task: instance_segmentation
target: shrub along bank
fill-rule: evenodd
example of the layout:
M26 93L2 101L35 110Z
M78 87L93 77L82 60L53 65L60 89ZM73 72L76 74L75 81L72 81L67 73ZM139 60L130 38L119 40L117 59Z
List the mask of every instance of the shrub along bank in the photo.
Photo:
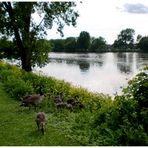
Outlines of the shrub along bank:
M71 145L103 145L103 146L110 145L124 146L127 145L148 145L148 105L148 76L146 72L143 72L137 75L133 80L129 81L129 86L123 90L124 94L121 96L116 96L113 100L108 96L102 94L92 93L82 88L76 88L65 82L51 77L43 76L31 73L32 72L28 73L15 66L10 65L6 63L0 62L0 80L5 90L11 98L17 102L20 101L20 98L25 95L43 92L46 95L41 105L41 109L37 109L46 112L48 119L47 124L48 132L49 130L49 125L56 129L60 129L61 133L65 134L67 139L71 140ZM62 109L58 110L54 105L53 98L61 93L63 93L64 102L71 98L80 101L84 105L84 109L75 109L71 111L67 109ZM30 145L54 145L51 141L49 142L45 141L42 143L36 143L32 142ZM68 142L64 142L64 145L70 145ZM32 109L29 114L36 112ZM24 145L29 145L28 143L24 141ZM24 113L29 110L23 109ZM20 107L18 104L18 110ZM44 135L46 137L48 133Z

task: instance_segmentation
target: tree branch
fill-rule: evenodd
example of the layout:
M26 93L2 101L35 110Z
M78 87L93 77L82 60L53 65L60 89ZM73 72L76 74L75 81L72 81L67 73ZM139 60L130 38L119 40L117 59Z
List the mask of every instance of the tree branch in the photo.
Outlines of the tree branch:
M45 17L46 16L44 16L39 24L39 26L38 24L36 28L39 28Z
M23 51L24 47L21 39L18 28L15 22L13 11L12 7L10 2L3 2L4 6L6 7L6 11L7 11L10 17L10 18L13 28L15 36L18 46L18 47L22 47L19 49L22 49Z

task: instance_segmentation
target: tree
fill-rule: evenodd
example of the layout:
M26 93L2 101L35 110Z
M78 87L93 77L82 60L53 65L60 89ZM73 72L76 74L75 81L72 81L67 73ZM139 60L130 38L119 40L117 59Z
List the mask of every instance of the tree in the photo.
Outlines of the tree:
M91 52L102 52L106 50L106 42L104 38L103 37L99 37L99 38L94 39L91 44L90 49Z
M76 50L76 38L72 37L68 37L65 41L65 52L75 52Z
M145 36L144 38L143 36L137 45L141 50L141 51L146 52L148 52L148 36Z
M52 46L53 44L52 51L55 52L64 52L65 47L64 46L64 39L54 39L56 40L51 40Z
M51 29L52 28L54 23L56 23L58 27L57 26L57 30L63 37L63 33L62 31L64 27L65 23L67 25L71 25L75 26L76 24L76 20L78 16L78 14L74 9L76 5L76 3L72 2L0 2L0 32L5 35L8 35L14 38L15 38L19 51L20 57L22 64L22 68L27 71L31 71L32 63L32 55L36 40L42 38L46 35L47 31L47 29ZM33 16L34 14L39 16L40 18L40 22L38 23L34 21Z
M134 37L135 33L134 29L128 28L126 29L121 31L119 35L118 36L117 40L115 40L114 44L113 44L115 48L120 48L124 49L129 48L133 48L134 46Z
M82 31L79 36L77 42L77 47L79 52L87 52L88 47L89 49L90 43L90 36L88 32L84 31Z
M1 60L3 58L9 58L9 59L13 58L17 58L18 57L17 54L17 49L15 47L14 43L6 38L7 37L2 37L0 40L0 56Z

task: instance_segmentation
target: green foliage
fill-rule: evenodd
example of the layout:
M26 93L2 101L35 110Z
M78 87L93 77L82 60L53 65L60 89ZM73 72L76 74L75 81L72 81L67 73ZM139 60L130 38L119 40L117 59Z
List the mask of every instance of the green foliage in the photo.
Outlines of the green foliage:
M141 51L146 52L148 52L148 37L146 36L144 37L142 37L139 42L137 46L139 46L137 47L141 49Z
M6 6L7 5L11 6L14 12L13 17L15 17L16 20L17 18L17 27L21 29L20 30L21 32L25 32L24 28L25 28L28 22L27 23L26 15L30 16L30 14L32 14L36 12L39 17L41 17L41 14L44 14L44 17L40 24L36 24L33 19L31 21L29 25L30 25L31 29L31 35L33 35L32 37L34 37L34 35L39 37L43 36L47 33L46 32L45 28L50 29L52 28L54 23L56 23L58 27L57 30L59 32L62 34L63 34L62 30L64 26L64 22L67 25L71 25L71 23L74 27L76 24L76 20L79 15L78 14L74 9L76 7L76 3L72 2L27 2L21 2L5 3L1 2L0 5L1 14L0 17L1 24L0 29L1 29L1 33L6 34L4 33L8 32L9 36L11 31L13 35L13 27L12 29L13 24L11 24L11 19L9 15L6 15L8 10L6 9L4 9Z
M84 31L82 31L79 36L77 40L77 45L78 53L79 51L82 52L87 52L90 45L90 36L88 32Z
M70 37L66 39L65 42L65 52L75 52L77 48L77 45L76 38L72 37Z
M6 88L5 90L9 93L11 97L18 99L18 100L22 98L21 97L26 95L31 94L33 93L33 89L28 82L26 82L19 78L13 76L9 76L8 78L7 76L7 82L4 83L5 88Z
M144 72L142 72L138 74L133 80L129 81L129 86L127 88L123 90L126 96L130 98L132 98L137 101L138 101L139 106L142 107L148 107L148 98L147 100L148 92L148 74Z
M17 49L12 41L8 40L6 37L2 37L0 40L0 46L1 44L0 49L0 56L1 60L3 58L11 59L12 58L18 58Z
M129 81L129 86L125 89L123 90L126 97L127 97L137 102L137 108L138 116L137 118L139 123L142 124L145 131L148 131L148 125L147 118L146 114L148 114L148 97L147 99L148 93L148 74L144 72L142 72L138 74L133 80Z
M61 39L56 39L54 40L50 40L53 46L52 47L52 51L55 52L63 52L65 49L64 45L65 46L64 44L65 40Z
M34 64L34 66L36 65L40 67L41 67L48 63L49 62L48 55L51 50L52 47L50 42L46 40L42 39L36 41L34 46L36 47L33 48L32 57L32 67Z
M14 38L16 42L18 47L16 51L22 63L22 69L26 70L27 71L31 71L33 66L36 64L40 66L41 66L47 63L48 59L47 53L47 49L49 45L44 41L43 46L41 44L39 40L37 39L41 39L47 35L47 30L52 28L55 23L57 26L57 30L63 37L63 31L62 31L65 25L65 24L69 26L70 25L75 26L76 24L77 17L79 16L77 11L75 10L76 4L75 2L0 2L0 33L6 36L7 35ZM38 15L40 23L36 23L34 19L31 17L35 14Z
M93 40L90 47L89 51L94 52L102 52L106 51L106 47L107 48L105 39L103 37L99 37L99 38Z
M53 46L52 49L53 52L104 52L108 51L105 39L103 37L95 38L91 39L91 38L88 32L82 31L79 36L80 37L74 38L76 37L69 37L65 39L53 39L49 41L52 43Z
M8 64L1 64L1 70L0 72L1 80L4 84L6 92L7 92L11 95L10 96L18 100L20 100L21 97L25 95L33 93L34 91L33 87L31 86L29 81L25 81L21 79L22 74L20 70L15 66L11 66ZM4 66L4 70L3 68Z
M78 125L73 126L73 138L77 139L77 135L81 135L80 141L82 145L95 145L110 146L114 145L123 146L141 146L148 145L148 124L147 120L148 122L147 95L148 89L147 87L148 81L147 79L148 77L146 73L139 73L134 79L129 82L129 86L125 89L123 90L124 92L125 93L121 96L116 96L113 101L108 99L105 100L107 101L102 102L100 107L95 109L94 113L93 111L93 115L89 112L85 112L85 115L84 115L78 116L75 120L79 121ZM81 116L85 117L86 121L88 121L87 124L83 122L84 120ZM77 128L74 126L79 126L78 131L74 130ZM89 116L90 120L86 118ZM82 131L81 129L80 127L82 127ZM85 139L84 141L81 139Z
M118 36L117 40L115 40L113 45L115 49L116 48L120 48L122 49L131 48L131 50L134 46L134 36L135 32L134 29L128 28L123 30L122 30Z

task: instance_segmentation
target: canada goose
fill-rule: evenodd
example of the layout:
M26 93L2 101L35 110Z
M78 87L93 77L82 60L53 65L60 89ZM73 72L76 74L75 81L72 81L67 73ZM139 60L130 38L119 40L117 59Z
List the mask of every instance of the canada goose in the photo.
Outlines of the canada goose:
M29 110L31 106L34 106L36 108L38 104L40 104L42 101L44 96L41 92L41 94L36 94L32 95L24 96L22 102L20 106L29 107Z
M35 120L39 131L40 129L43 135L44 135L45 129L46 117L44 112L40 112L36 115L36 119Z

